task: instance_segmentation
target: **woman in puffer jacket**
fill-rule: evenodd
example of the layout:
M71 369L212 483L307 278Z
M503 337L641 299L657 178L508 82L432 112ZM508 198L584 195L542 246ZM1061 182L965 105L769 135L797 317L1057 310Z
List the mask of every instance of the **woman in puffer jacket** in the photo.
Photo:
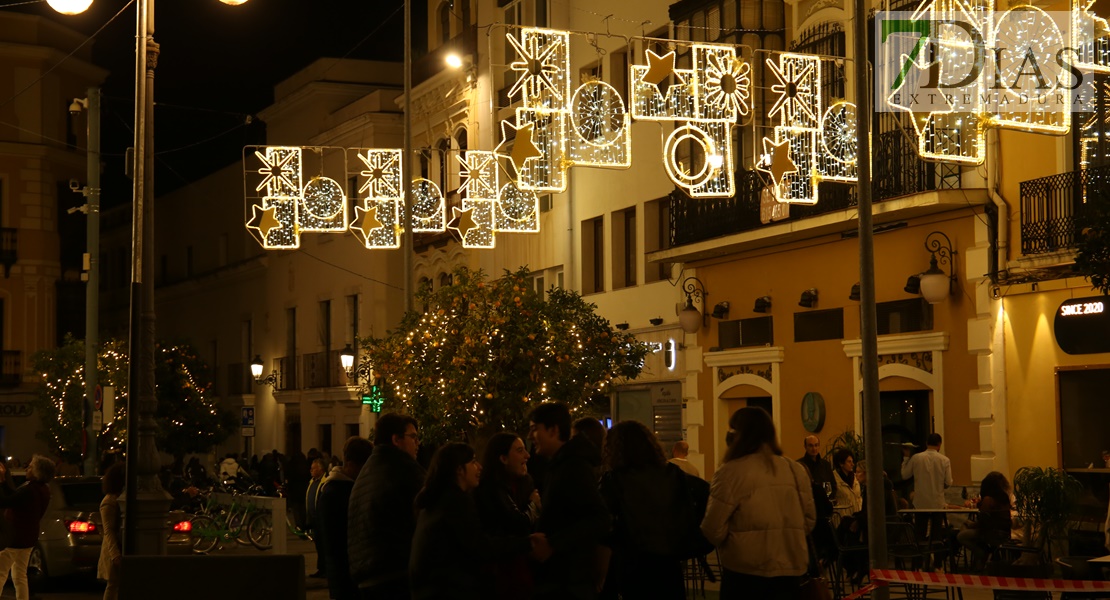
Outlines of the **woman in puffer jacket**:
M723 570L720 592L721 599L794 600L809 563L806 537L816 523L815 505L807 474L801 465L782 456L771 416L763 408L745 407L735 411L728 424L734 432L723 462L714 475L707 510L701 528L707 539L718 547Z

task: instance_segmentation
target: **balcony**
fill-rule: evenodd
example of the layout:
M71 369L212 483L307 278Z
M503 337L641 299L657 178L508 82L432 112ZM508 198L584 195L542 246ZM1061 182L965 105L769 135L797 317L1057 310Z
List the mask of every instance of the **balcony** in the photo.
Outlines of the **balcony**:
M297 356L289 356L276 359L276 369L277 381L275 387L276 391L286 391L298 389Z
M1024 255L1044 254L1076 248L1084 224L1087 200L1089 195L1106 193L1110 184L1110 164L1021 182L1020 186L1022 251Z
M9 277L10 273L10 269L17 261L17 248L18 244L17 239L17 229L13 228L0 228L0 264L3 265L5 278Z
M340 379L343 374L340 364L339 350L329 350L303 355L304 383L306 388L313 388L336 387L341 385Z
M22 363L22 351L14 350L4 350L2 353L2 368L0 368L0 387L7 388L15 387L19 386L22 381L23 372Z

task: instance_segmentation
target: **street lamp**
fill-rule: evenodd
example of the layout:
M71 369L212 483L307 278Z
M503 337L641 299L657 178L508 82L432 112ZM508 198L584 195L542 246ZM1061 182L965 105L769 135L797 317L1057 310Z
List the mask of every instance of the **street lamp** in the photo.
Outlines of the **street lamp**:
M690 334L697 333L702 326L703 322L703 314L694 304L695 299L701 301L703 296L707 298L708 294L705 290L704 283L695 277L688 277L683 283L683 290L686 295L686 305L678 314L681 329L686 333Z
M277 382L277 375L276 371L271 371L271 373L263 378L262 374L264 369L264 364L260 356L261 355L256 355L250 365L252 376L257 384L264 385L269 385L274 388L276 388Z
M349 343L340 353L340 358L341 364L348 378L352 380L355 388L359 388L359 381L365 377L372 386L375 379L372 366L369 362L365 362L355 365L356 354Z
M153 246L153 153L147 150L153 146L153 80L160 48L154 41L154 0L137 0L135 71L132 255L129 347L133 366L130 370L127 414L126 497L124 527L124 551L130 555L159 555L165 553L164 521L171 499L159 482L160 460L156 444L157 423L153 420L157 407L155 372L155 334ZM49 5L60 13L69 15L84 12L93 0L48 0ZM240 3L247 0L229 0Z

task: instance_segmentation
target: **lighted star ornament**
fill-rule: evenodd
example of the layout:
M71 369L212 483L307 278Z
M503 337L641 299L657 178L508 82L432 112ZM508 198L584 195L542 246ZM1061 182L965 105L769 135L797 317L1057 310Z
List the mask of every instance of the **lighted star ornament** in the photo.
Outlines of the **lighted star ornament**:
M355 217L350 226L350 230L362 242L364 246L370 247L374 245L372 237L375 231L384 227L384 225L378 217L379 206L373 206L366 208L359 206L355 206Z
M778 144L767 138L763 138L764 149L764 153L770 158L765 167L759 169L768 172L772 175L773 184L777 186L781 184L782 180L785 175L798 172L798 167L791 157L791 145L789 139Z
M648 62L648 70L641 80L645 83L655 86L662 97L666 98L672 85L681 85L675 69L676 52L671 51L661 57L648 48L646 55ZM674 74L674 79L667 81Z
M252 205L252 217L246 226L261 244L265 245L265 240L272 230L280 228L281 224L275 216L276 211L275 207L266 208L256 205Z
M465 238L470 231L478 228L478 224L473 220L472 215L475 209L461 209L458 207L452 207L452 219L447 223L447 228L453 230L459 234L461 238Z
M529 123L519 127L506 120L501 122L503 140L496 149L497 154L505 155L504 147L511 143L512 147L508 154L518 173L524 169L526 162L530 159L542 157L542 153L533 141L534 123ZM515 138L509 135L510 130L515 132Z

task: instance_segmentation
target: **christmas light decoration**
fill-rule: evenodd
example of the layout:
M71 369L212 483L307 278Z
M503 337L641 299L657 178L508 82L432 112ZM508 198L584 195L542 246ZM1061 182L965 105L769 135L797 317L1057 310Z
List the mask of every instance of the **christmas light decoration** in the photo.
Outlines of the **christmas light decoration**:
M499 172L496 155L492 152L467 150L462 157L457 157L462 166L460 192L466 192L462 202L463 210L469 210L471 219L475 226L464 233L460 231L461 241L464 248L493 248L495 244L495 234L494 223L497 200L500 191Z
M857 180L856 167L858 159L857 144L857 112L855 104L845 101L838 101L829 106L822 117L820 134L821 148L816 155L818 171L825 180L852 182Z
M582 85L575 92L570 105L571 134L568 144L568 159L575 165L602 167L629 167L631 163L631 136L630 119L619 93L608 83L593 80Z
M433 232L437 233L446 231L446 203L443 194L435 183L427 179L414 179L411 187L412 203L412 220L411 225L413 233L424 232Z
M302 173L301 169L302 149L297 147L266 147L263 153L255 150L254 154L264 165L256 171L263 176L262 180L255 188L256 193L264 191L263 196L290 198L300 196Z
M986 110L994 115L989 122L991 126L1037 133L1064 135L1071 128L1072 91L1068 85L1057 85L1071 77L1055 59L1068 43L1054 19L1042 9L1026 4L1006 11L996 21L992 36L995 55L990 75L984 79L983 92L996 91L988 97L995 101L987 104Z
M513 181L502 186L496 206L495 221L495 230L501 232L539 232L539 198L533 191L521 189Z
M357 159L362 163L363 168L359 170L358 175L362 179L357 192L370 198L383 199L400 199L402 195L401 183L402 163L402 149L353 149Z
M402 149L392 149L348 148L348 165L355 165L354 172L347 172L348 178L357 178L359 198L349 230L367 249L398 248L401 244L401 211L403 195L402 182Z
M782 126L793 128L817 128L820 114L820 90L821 86L820 69L820 57L812 55L781 53L777 62L772 59L765 60L770 72L778 81L770 87L772 92L778 94L778 98L768 112L768 118L780 117Z
M1072 20L1070 29L1071 39L1071 47L1075 49L1077 54L1076 66L1083 71L1089 71L1097 73L1110 73L1110 27L1106 19L1100 17L1091 11L1096 0L1072 0L1071 7Z
M348 225L347 219L348 215L347 198L340 184L333 179L326 177L314 177L304 188L302 192L302 208L299 220L301 231L327 232L342 232L347 230Z

